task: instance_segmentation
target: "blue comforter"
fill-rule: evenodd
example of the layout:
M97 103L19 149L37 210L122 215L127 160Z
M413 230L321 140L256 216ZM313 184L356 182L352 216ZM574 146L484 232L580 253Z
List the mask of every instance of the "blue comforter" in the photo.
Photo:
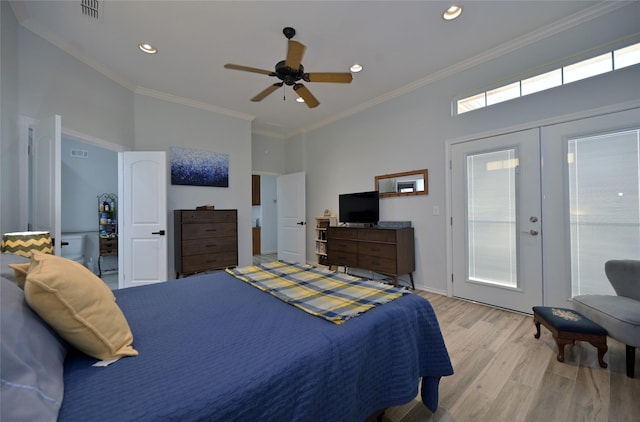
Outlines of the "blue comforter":
M453 372L436 317L429 302L419 296L411 294L375 308L341 325L337 325L306 313L223 272L116 291L117 302L126 316L134 335L134 346L141 355L123 359L105 368L91 367L95 360L77 352L70 353L65 363L65 394L59 417L60 421L361 421L379 409L408 402L416 396L419 377L423 378L422 395L424 403L433 411L437 408L439 378Z

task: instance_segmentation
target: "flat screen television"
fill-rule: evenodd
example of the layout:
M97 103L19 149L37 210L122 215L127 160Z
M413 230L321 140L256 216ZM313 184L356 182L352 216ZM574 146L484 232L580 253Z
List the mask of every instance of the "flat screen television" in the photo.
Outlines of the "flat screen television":
M343 223L350 223L369 224L376 225L379 220L379 195L378 191L363 192L343 194L339 194L339 220Z

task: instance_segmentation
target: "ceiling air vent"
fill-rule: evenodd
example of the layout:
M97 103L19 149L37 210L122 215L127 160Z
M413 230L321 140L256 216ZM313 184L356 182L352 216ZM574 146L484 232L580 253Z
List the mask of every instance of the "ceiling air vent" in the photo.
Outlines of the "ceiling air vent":
M89 154L88 150L75 149L71 149L70 152L71 157L76 158L89 158Z
M101 21L102 13L102 6L103 0L82 0L80 1L82 13L83 15L99 21Z

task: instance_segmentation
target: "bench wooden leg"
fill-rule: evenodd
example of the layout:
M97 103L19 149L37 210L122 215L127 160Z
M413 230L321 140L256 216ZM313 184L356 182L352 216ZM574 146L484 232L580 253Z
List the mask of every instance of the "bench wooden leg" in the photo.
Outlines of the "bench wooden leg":
M538 339L540 338L541 332L540 328L541 322L534 318L534 323L536 328L536 332L534 335L535 338Z
M608 349L608 347L606 343L594 342L596 341L590 341L590 345L591 344L598 349L598 357L599 365L603 368L607 368L608 364L604 362L603 358L606 353Z
M558 351L557 360L560 362L564 362L564 350L566 345L569 344L575 344L575 341L571 339L562 338L558 338L556 337L555 339L558 346Z

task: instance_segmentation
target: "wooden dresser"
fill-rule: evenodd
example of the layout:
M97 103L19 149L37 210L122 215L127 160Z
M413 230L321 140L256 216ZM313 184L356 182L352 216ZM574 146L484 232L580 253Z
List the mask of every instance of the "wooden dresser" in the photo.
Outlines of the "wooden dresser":
M396 286L398 282L398 275L409 274L412 288L414 288L413 272L415 270L414 231L413 227L401 228L369 228L337 227L329 226L327 233L327 255L328 265L354 267L369 270L392 277Z
M217 269L237 266L238 260L237 210L174 210L175 250L175 261L176 277Z

